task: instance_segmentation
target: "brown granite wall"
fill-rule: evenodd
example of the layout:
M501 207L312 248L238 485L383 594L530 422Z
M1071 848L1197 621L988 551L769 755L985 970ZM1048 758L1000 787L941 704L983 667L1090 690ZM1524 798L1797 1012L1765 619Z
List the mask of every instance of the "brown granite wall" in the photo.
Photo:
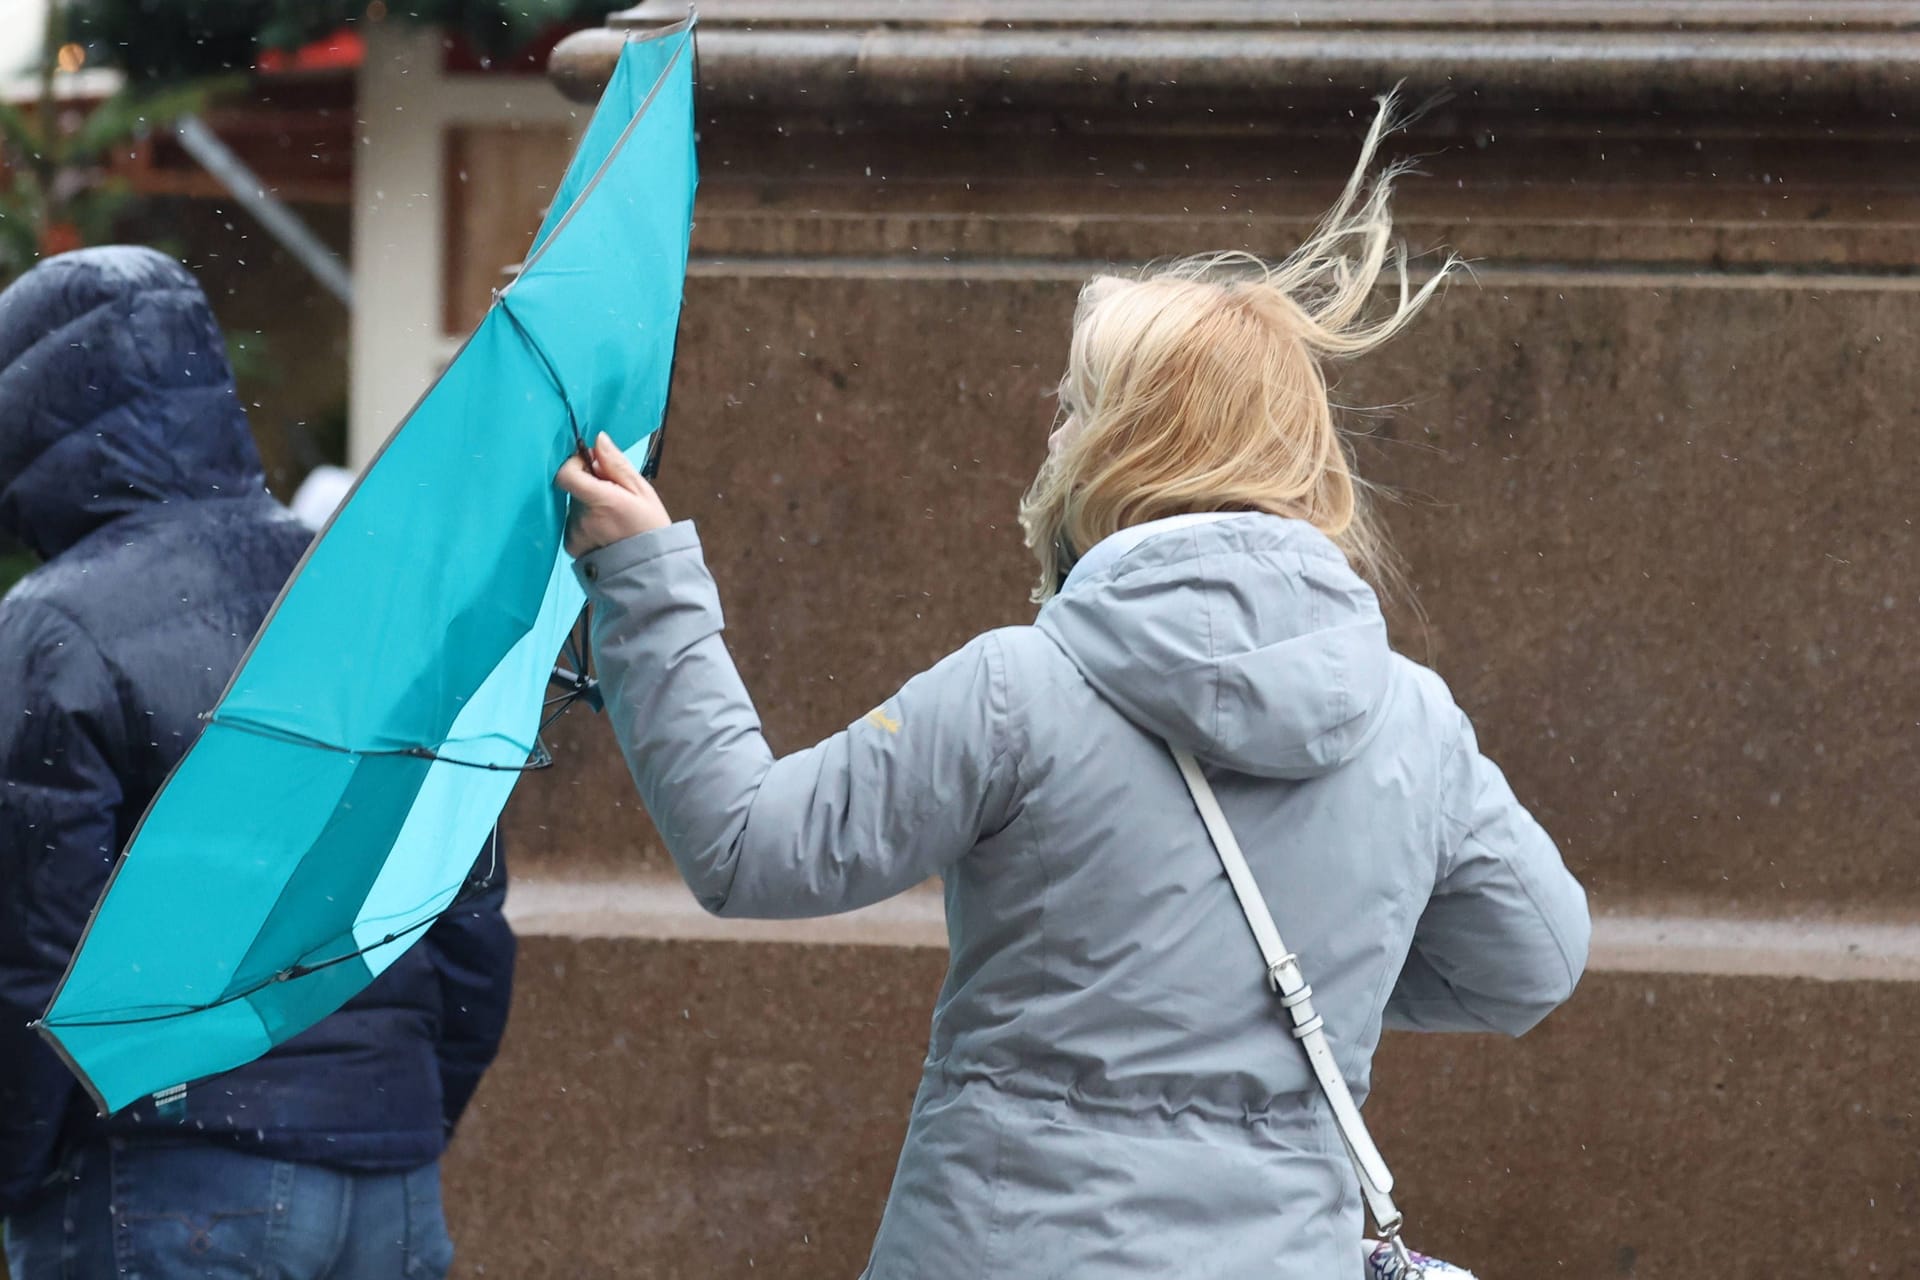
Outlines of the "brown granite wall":
M1346 404L1393 405L1362 449L1370 473L1402 494L1390 517L1428 619L1399 618L1401 641L1438 665L1606 910L1779 918L1819 911L1910 922L1915 693L1914 409L1920 296L1903 280L1640 276L1511 268L1460 283L1404 341L1340 379ZM706 268L690 286L665 494L702 525L730 612L731 643L780 746L832 731L977 628L1025 619L1028 569L1010 513L1040 451L1076 277L1066 271L807 272L747 264ZM1492 1275L1688 1277L1731 1255L1799 1274L1897 1273L1914 1241L1913 1085L1903 1044L1920 992L1911 981L1825 983L1683 971L1595 974L1571 1007L1529 1041L1388 1039L1371 1114L1432 1244ZM540 937L531 942L509 1051L448 1171L466 1256L515 1275L857 1275L890 1176L943 959L937 950ZM613 876L666 868L600 725L576 713L561 737L562 767L522 788L515 808L522 870L537 877Z
M1744 1260L1776 1276L1905 1275L1920 1240L1920 1182L1910 1065L1920 1048L1915 985L1606 974L1589 979L1578 1000L1529 1038L1390 1037L1378 1061L1370 1124L1402 1178L1420 1242L1491 1277L1552 1275L1691 1280ZM758 1275L849 1280L860 1271L885 1198L945 957L938 949L538 938L525 947L515 1031L446 1167L462 1276L695 1278Z
M1720 910L1782 911L1809 904L1909 909L1920 901L1908 854L1920 832L1907 787L1920 715L1920 663L1909 642L1920 616L1913 440L1920 437L1920 291L1904 280L1658 278L1508 268L1461 281L1391 349L1342 373L1337 394L1347 405L1396 407L1366 421L1365 471L1400 494L1389 519L1427 621L1401 610L1400 643L1436 664L1601 901L1708 899ZM886 276L784 275L744 267L699 275L691 284L662 491L673 510L699 521L730 612L730 641L777 743L793 748L840 727L978 629L1028 620L1029 569L1012 511L1042 452L1075 286L1065 272L1008 278L961 268ZM567 767L522 787L514 809L524 865L544 873L662 865L600 726L576 712L560 738Z
M703 177L663 493L701 525L728 607L732 645L778 747L830 733L977 630L1030 617L1014 504L1040 458L1076 284L1102 265L1221 247L1285 254L1340 185L1371 93L1408 74L1415 96L1451 89L1392 150L1425 158L1398 205L1411 244L1455 246L1474 270L1387 352L1340 373L1366 473L1399 494L1389 516L1416 593L1394 610L1398 641L1442 671L1603 912L1594 970L1571 1006L1526 1040L1387 1038L1369 1112L1427 1243L1494 1276L1905 1275L1915 1243L1912 1029L1920 982L1912 793L1920 708L1916 539L1920 188L1908 96L1920 77L1920 4L1842 5L1784 20L1777 5L1586 4L1299 6L1298 25L1253 33L1274 56L1208 61L1237 6L1186 29L1164 5L1009 2L1006 25L922 4L863 42L859 16L714 0L704 11ZM657 909L670 874L602 726L576 711L558 733L559 769L523 785L511 810L529 937L514 1030L447 1167L465 1274L852 1277L882 1205L942 967L937 924L871 920L808 936L700 929ZM1126 80L1106 76L1119 47L1163 51ZM592 910L541 914L572 892Z

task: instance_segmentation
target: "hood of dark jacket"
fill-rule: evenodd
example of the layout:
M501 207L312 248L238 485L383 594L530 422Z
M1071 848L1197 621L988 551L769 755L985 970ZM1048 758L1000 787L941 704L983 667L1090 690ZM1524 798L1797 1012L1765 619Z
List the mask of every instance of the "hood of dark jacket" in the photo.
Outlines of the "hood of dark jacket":
M113 246L75 251L42 262L0 293L0 527L44 558L52 558L107 523L153 504L258 494L265 478L237 395L222 336L204 293L182 265L150 248Z
M1387 692L1391 667L1387 630L1375 594L1331 541L1305 522L1252 513L1199 523L1176 521L1128 530L1089 552L1064 589L1042 609L1037 624L1061 645L1090 683L1134 723L1201 758L1238 772L1273 778L1309 778L1338 767L1358 751Z

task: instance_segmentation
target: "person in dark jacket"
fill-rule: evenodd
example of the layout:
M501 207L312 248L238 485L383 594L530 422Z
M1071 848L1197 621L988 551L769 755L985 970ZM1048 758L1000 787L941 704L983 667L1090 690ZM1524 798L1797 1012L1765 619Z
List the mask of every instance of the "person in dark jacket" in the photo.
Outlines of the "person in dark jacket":
M117 1275L442 1276L452 1257L440 1207L438 1158L503 1035L515 945L502 913L506 881L497 846L482 850L460 904L346 1007L251 1065L102 1116L28 1023L42 1015L133 828L190 743L313 535L269 496L212 311L192 275L171 259L147 249L109 246L46 260L0 294L0 526L45 561L0 601L0 1207L12 1280ZM155 922L154 946L167 946L165 922Z

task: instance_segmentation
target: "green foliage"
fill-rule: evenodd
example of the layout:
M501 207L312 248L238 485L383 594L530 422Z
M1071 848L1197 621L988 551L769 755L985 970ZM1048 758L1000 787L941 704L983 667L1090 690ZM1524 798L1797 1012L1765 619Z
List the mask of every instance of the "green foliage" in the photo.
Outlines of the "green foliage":
M40 256L110 238L114 224L132 198L125 183L110 176L108 163L114 150L205 108L215 96L245 83L241 77L162 86L129 86L88 110L73 109L57 100L54 62L59 49L72 33L71 14L58 0L48 0L38 100L30 104L0 102L0 158L8 178L0 194L0 283L26 269Z
M11 179L0 194L0 282L26 270L41 254L110 239L114 224L133 198L124 182L111 176L105 165L112 151L199 111L230 86L223 82L204 82L156 91L125 88L83 115L37 104L30 108L0 101L0 151Z
M173 80L253 67L260 49L297 47L346 25L365 21L370 6L363 0L76 0L69 17L74 38L90 45L93 56L118 64L138 79ZM464 32L483 53L507 54L556 22L596 22L618 5L607 0L384 0L385 19L444 25Z

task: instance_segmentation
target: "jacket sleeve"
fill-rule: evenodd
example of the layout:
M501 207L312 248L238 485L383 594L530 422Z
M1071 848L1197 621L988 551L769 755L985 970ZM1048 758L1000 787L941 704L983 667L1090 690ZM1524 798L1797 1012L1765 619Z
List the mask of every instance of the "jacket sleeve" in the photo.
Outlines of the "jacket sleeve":
M44 1014L108 878L120 841L118 813L123 793L112 761L122 724L113 682L94 646L63 615L31 602L16 600L0 607L0 658L9 678L0 684L0 1217L15 1211L51 1171L63 1117L78 1088L69 1071L28 1025Z
M440 1037L435 1047L442 1088L442 1106L445 1128L450 1135L475 1092L481 1078L496 1056L508 1021L517 944L504 913L507 879L504 843L496 833L474 864L458 903L436 922L424 938L439 981L442 1011Z
M1586 965L1591 928L1585 892L1564 866L1552 840L1515 797L1499 767L1479 753L1473 730L1462 716L1460 744L1443 772L1442 873L1417 926L1410 955L1386 1009L1387 1027L1429 1031L1477 1031L1522 1035L1569 998Z
M693 526L682 523L583 556L578 570L595 606L593 637L607 708L641 797L689 887L707 910L726 917L797 918L837 913L876 903L941 872L1010 818L1014 770L1005 745L1006 695L998 639L989 633L908 683L897 696L812 748L776 760L721 636L724 619Z

